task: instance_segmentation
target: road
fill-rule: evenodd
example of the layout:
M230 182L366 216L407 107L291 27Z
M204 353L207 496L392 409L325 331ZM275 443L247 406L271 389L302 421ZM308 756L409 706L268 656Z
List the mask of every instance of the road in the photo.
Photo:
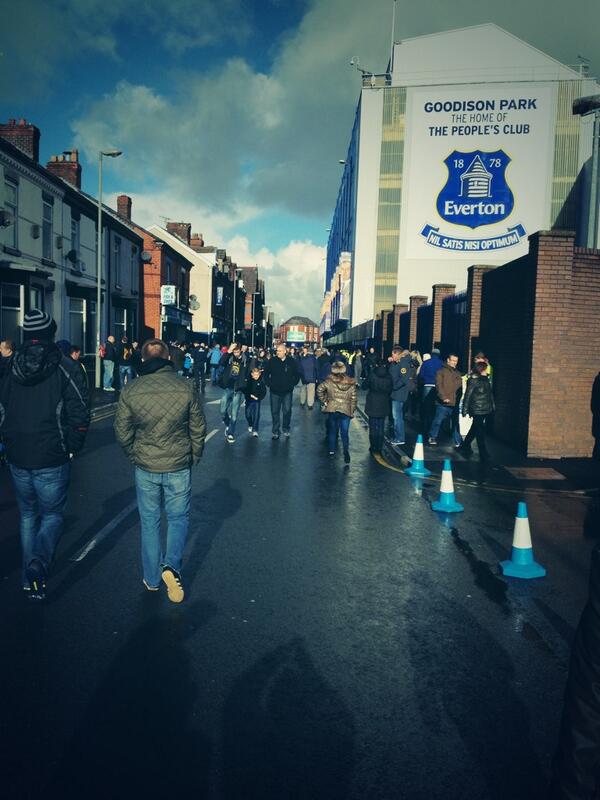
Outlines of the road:
M149 594L141 584L138 523L131 467L115 443L110 416L93 424L85 452L74 463L66 531L59 546L45 606L31 605L19 594L17 516L6 470L0 491L1 618L3 711L1 716L3 797L164 798L171 796L232 800L461 799L533 800L543 796L556 737L571 640L583 603L598 508L586 498L568 493L532 493L527 497L537 560L547 567L548 578L530 583L500 578L496 563L510 552L517 493L464 486L457 491L466 512L447 521L428 508L440 483L412 481L369 457L367 435L358 420L351 427L352 464L326 457L321 414L294 407L291 440L271 441L267 403L260 440L251 438L242 425L235 445L225 442L216 402L220 392L209 386L205 406L211 439L193 476L192 524L184 575L187 597L181 607L169 603L164 592Z

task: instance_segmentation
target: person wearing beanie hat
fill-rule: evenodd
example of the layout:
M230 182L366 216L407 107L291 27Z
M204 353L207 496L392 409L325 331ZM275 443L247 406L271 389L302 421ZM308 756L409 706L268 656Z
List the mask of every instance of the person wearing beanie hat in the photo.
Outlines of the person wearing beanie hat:
M44 600L46 579L63 526L63 512L67 497L71 460L83 447L89 423L88 388L82 372L76 363L63 355L53 340L56 332L56 323L49 314L37 309L25 313L23 324L23 344L16 349L7 373L0 382L0 432L6 448L6 456L13 480L20 516L20 530L23 558L22 584L31 600Z

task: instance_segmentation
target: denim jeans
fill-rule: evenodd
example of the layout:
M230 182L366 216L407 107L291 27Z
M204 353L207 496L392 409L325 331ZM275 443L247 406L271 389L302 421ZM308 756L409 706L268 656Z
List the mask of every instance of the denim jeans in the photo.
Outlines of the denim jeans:
M275 394L271 391L270 396L270 401L272 420L272 431L274 435L279 435L281 423L279 418L283 417L283 432L289 432L291 423L292 404L293 392L282 395Z
M344 452L349 451L349 427L352 418L340 412L334 412L326 415L329 419L328 431L328 446L330 452L334 452L336 448L336 443L338 432L339 431Z
M438 403L436 407L435 415L431 427L429 436L433 439L437 439L440 428L442 424L447 418L451 418L452 433L455 444L462 444L462 438L459 429L458 422L455 416L456 409L454 407L446 405L442 405Z
M403 412L404 401L392 399L392 414L394 422L394 440L397 442L404 442L405 438L405 430Z
M30 470L10 466L15 487L17 503L20 514L20 532L23 560L23 587L28 585L24 572L33 558L39 560L47 571L51 563L62 531L64 517L63 512L67 498L70 470L69 463L57 467Z
M212 364L210 368L211 372L211 379L212 385L216 385L217 381L217 378L218 364Z
M300 403L302 406L306 404L310 409L314 405L315 399L315 392L316 384L313 382L305 384L301 384L300 389Z
M133 371L131 367L127 365L119 365L119 374L120 388L123 389L127 382L131 381L133 378Z
M110 360L104 359L103 362L104 371L103 376L103 386L104 390L112 388L113 379L115 362Z
M258 432L260 423L260 415L261 405L260 401L252 400L246 402L246 407L245 412L247 421L252 430Z
M384 444L385 422L385 417L373 417L369 416L369 436L371 451L375 453L381 453Z
M231 389L225 389L221 399L220 408L221 415L228 429L228 433L234 435L240 407L244 396L242 392Z
M174 472L160 473L151 473L136 466L135 471L136 490L141 526L141 542L143 573L144 579L150 587L159 587L162 569L168 566L180 574L183 553L188 533L191 495L191 472L189 468ZM162 551L160 534L161 526L161 510L163 496L167 523L166 551Z

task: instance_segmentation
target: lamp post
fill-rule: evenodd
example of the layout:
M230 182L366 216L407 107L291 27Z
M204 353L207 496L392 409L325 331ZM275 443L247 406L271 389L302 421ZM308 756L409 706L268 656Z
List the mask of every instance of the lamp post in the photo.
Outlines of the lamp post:
M114 158L121 155L122 151L115 150L99 151L98 170L98 211L97 234L97 288L96 311L96 349L95 372L95 386L98 390L101 386L101 363L100 354L101 320L101 289L102 267L102 186L103 156Z
M232 343L234 343L236 338L236 301L238 285L238 274L240 270L236 269L234 271L233 298L233 308L232 331Z
M252 292L252 318L251 341L251 345L252 349L254 348L255 326L255 297L261 294L259 292Z

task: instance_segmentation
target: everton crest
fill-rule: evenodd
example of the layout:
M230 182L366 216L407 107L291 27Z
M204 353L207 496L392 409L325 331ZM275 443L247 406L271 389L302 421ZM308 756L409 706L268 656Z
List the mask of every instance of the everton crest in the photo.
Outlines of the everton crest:
M454 150L444 161L448 170L447 181L437 197L436 206L439 215L447 222L475 229L481 226L499 223L510 215L514 206L514 196L506 180L505 171L511 159L503 150L488 152L477 150L466 152Z

